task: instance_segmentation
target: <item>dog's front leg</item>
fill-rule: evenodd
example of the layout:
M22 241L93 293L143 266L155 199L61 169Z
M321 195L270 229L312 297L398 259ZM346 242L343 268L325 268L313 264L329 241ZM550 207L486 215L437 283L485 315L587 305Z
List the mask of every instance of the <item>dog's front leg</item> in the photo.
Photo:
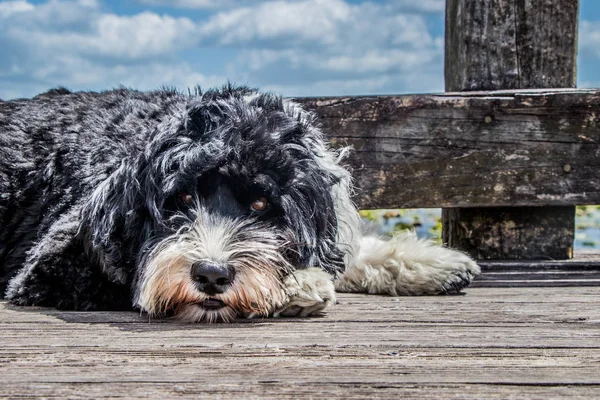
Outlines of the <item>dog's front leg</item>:
M14 304L26 306L35 305L55 307L62 300L72 297L67 289L69 280L65 273L68 269L71 262L65 263L65 255L74 256L73 252L69 251L72 246L78 227L78 208L74 208L61 215L44 234L40 235L41 239L29 250L26 260L16 276L11 279L7 288L6 297Z
M120 309L129 307L129 289L109 282L103 275L100 269L95 267L85 253L83 246L77 235L79 224L80 207L75 207L63 213L41 237L40 241L28 251L28 255L18 274L11 279L7 288L6 297L13 304L25 306L37 305L55 307L61 309L93 310L100 309Z
M319 268L307 268L309 269L298 270L286 277L284 281L285 289L288 296L287 303L273 313L273 317L304 317L316 314L335 303L336 299L332 277L326 272Z
M459 251L444 247L425 240L419 240L414 232L409 232L387 240L371 237L363 237L360 244L360 250L344 273L335 283L336 289L341 292L355 292L375 294L402 295L420 295L453 294L459 293L464 287L468 286L474 277L479 274L480 268L469 256Z

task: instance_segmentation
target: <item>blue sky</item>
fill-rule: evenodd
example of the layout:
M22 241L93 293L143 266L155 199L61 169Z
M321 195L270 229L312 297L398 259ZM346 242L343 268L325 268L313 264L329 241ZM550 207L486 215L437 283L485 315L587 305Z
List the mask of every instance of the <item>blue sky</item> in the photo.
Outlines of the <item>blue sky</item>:
M338 0L33 0L0 0L0 98L29 97L55 86L65 86L73 90L103 90L123 85L144 90L167 86L183 89L197 85L204 87L220 85L228 80L273 91L290 96L411 93L443 91L443 14L445 0L390 0L384 1ZM579 87L600 87L600 0L581 0L578 81Z

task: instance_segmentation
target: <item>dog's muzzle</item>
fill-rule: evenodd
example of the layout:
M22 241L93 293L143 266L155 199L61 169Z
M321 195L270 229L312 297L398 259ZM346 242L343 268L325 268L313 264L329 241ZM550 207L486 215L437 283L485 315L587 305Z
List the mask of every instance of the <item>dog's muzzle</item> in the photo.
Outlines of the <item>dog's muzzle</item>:
M151 315L164 315L172 311L179 320L191 322L231 321L238 316L268 316L287 302L287 293L283 284L283 276L294 269L284 255L290 241L271 226L252 219L231 219L199 209L196 218L189 226L166 237L154 247L145 261L144 272L140 280L136 304Z

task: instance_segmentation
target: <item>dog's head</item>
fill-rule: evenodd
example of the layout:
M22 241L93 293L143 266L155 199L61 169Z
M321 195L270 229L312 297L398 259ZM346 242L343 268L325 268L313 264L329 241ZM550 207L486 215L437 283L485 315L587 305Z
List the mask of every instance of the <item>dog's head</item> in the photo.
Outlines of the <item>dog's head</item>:
M256 93L244 88L228 88L196 96L182 97L182 107L156 127L144 152L125 161L94 193L84 214L90 246L105 270L113 280L130 283L134 288L136 305L151 315L173 314L187 321L230 320L241 314L269 315L287 299L282 280L296 269L316 266L333 273L343 266L348 227L352 206L349 199L349 175L337 162L338 154L327 149L311 115L294 103L273 95Z

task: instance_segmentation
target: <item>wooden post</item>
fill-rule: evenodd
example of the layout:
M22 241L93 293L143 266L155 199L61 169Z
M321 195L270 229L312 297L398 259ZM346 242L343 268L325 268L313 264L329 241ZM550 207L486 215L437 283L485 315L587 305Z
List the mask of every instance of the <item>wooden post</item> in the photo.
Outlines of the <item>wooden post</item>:
M578 16L578 0L447 0L446 5L445 68L445 88L447 92L455 91L576 87L576 63ZM572 257L572 245L574 238L575 206L526 208L514 207L490 208L445 208L442 213L443 227L443 241L452 247L459 248L480 259L566 259Z

